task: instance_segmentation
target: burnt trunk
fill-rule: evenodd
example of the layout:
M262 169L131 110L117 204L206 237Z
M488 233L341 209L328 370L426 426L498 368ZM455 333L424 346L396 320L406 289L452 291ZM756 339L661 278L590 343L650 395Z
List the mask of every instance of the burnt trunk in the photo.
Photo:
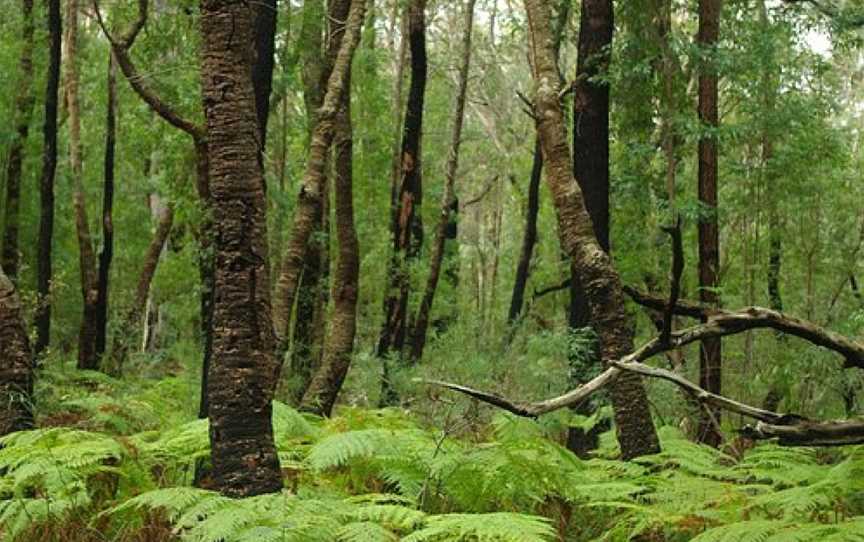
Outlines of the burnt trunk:
M33 399L34 360L31 352L25 324L23 318L21 301L11 281L0 268L0 353L0 428L0 437L11 432L33 428L33 415L32 411Z
M116 85L113 55L109 52L107 83L107 102L104 168L103 203L102 212L102 232L103 236L102 247L99 255L96 336L95 345L97 357L101 358L106 348L109 300L109 283L111 263L113 258L113 221L112 217L114 193L114 172L116 133Z
M633 350L633 324L625 309L624 297L619 276L609 256L599 244L582 192L574 178L562 108L559 98L560 88L549 6L541 0L525 0L530 31L529 39L534 59L535 105L538 134L542 145L547 181L555 205L562 245L577 270L599 338L601 359L606 363L619 359ZM638 377L619 379L611 394L615 412L615 419L622 456L627 459L657 452L660 445L650 415L646 394Z
M379 337L377 355L383 359L385 376L382 380L381 404L394 404L398 398L390 382L387 357L391 352L401 357L407 333L408 298L410 291L409 264L419 256L423 238L423 230L421 213L422 195L421 147L424 101L427 76L427 64L425 30L425 16L426 0L412 0L408 8L408 39L410 51L411 78L405 116L400 157L400 172L395 190L391 219L392 253L384 302L385 320Z
M221 0L202 0L200 5L202 42L201 65L203 102L208 138L210 197L213 215L215 286L213 313L213 352L208 373L208 386L211 455L215 488L229 496L242 497L278 491L283 487L271 422L274 379L278 371L274 356L274 341L269 293L265 189L253 84L249 70L253 57L253 9L247 4Z
M333 286L333 310L325 338L321 366L316 372L304 394L300 403L301 410L326 416L330 414L350 365L356 328L356 308L358 295L359 249L353 214L353 147L350 105L350 92L344 92L342 96L340 107L335 120L334 163L335 224L338 247ZM348 19L349 0L341 0L332 2L330 11L333 21L343 21ZM331 33L331 44L338 44L343 38L345 25L337 25ZM350 90L350 69L346 76L346 88Z
M21 189L22 163L35 99L33 93L33 64L34 30L33 0L21 0L22 16L22 44L18 93L15 100L14 136L10 147L6 171L6 191L2 246L2 253L0 253L0 265L12 282L17 280L20 258L18 238L19 232L19 216Z
M270 108L270 101L274 64L275 38L277 26L278 0L259 0L253 4L255 8L254 20L255 48L255 60L252 67L252 77L255 99L257 124L259 129L260 155L262 159L266 146L267 130Z
M458 78L458 86L454 110L449 154L446 169L444 191L442 198L440 214L430 257L430 268L426 286L415 320L410 355L411 361L416 363L421 359L425 344L430 315L445 254L445 244L448 237L448 227L451 223L451 210L454 206L454 186L459 164L459 152L467 91L471 51L471 37L475 0L468 0L464 6L465 14L465 27L462 45L462 55Z
M35 355L39 355L47 349L50 343L51 306L50 293L52 274L52 257L54 210L54 184L57 161L57 118L61 55L62 28L60 9L60 0L48 0L49 59L47 71L43 128L43 144L42 169L40 177L40 218L37 257L37 302L34 319L37 333L35 345Z
M539 191L543 165L542 151L539 139L535 139L531 174L528 189L528 200L522 241L508 316L508 322L512 325L518 320L523 309L525 292L529 276L534 247L537 241L537 220L539 212Z
M716 136L712 133L700 137L698 145L698 194L704 213L700 218L698 228L700 301L709 305L719 306L717 290L719 286L719 233L717 215L717 185L718 157ZM716 67L703 64L700 68L698 116L704 130L714 131L718 125L718 93ZM700 346L700 386L712 393L721 394L721 342L719 337L703 340ZM721 0L699 0L699 28L697 40L700 47L706 50L715 48L718 40L721 5ZM718 447L723 438L718 429L720 410L706 408L699 421L698 441Z

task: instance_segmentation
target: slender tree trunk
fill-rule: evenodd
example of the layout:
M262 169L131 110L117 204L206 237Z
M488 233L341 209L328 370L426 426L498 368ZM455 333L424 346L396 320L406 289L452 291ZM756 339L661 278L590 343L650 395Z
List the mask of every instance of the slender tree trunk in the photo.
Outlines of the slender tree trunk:
M52 274L52 247L54 215L54 183L57 161L57 118L61 55L62 29L60 9L60 0L47 0L48 10L49 58L47 71L43 128L43 145L42 168L40 179L40 219L37 256L37 304L35 312L35 325L37 333L34 353L39 356L47 349L50 343L51 306L50 293Z
M202 42L201 63L203 101L208 137L210 190L213 211L216 296L213 309L213 353L208 374L210 437L215 488L227 495L239 497L279 491L283 486L275 445L271 420L274 379L279 372L274 357L274 342L269 292L265 186L259 154L261 150L253 85L249 68L253 61L253 10L248 4L222 0L202 0L200 5Z
M101 358L106 348L109 300L109 285L110 271L113 254L113 222L114 172L116 133L116 83L113 53L109 53L107 84L107 102L103 197L102 220L103 244L99 255L96 336L95 345L97 358Z
M411 80L406 108L400 160L400 178L393 203L391 230L393 247L384 302L385 319L379 339L377 353L385 365L385 377L382 382L381 404L393 404L397 398L389 380L386 357L392 352L401 355L405 342L408 323L407 314L410 289L409 267L419 256L423 238L422 215L422 182L421 147L424 100L427 77L427 69L425 16L426 0L412 0L408 7L408 38L411 55Z
M32 405L33 401L34 360L31 352L20 299L11 281L0 268L0 353L0 428L0 437L11 432L33 428L33 421Z
M14 123L15 133L10 147L6 171L6 193L3 229L3 241L0 265L12 282L17 280L20 258L18 238L22 164L35 98L33 94L33 64L34 30L33 0L22 0L22 47L20 61L20 76L17 96L15 102L15 118Z
M604 362L619 359L633 350L633 324L626 311L620 278L608 255L599 244L581 191L574 178L562 107L559 99L560 85L552 36L549 6L542 0L526 0L531 48L534 60L533 73L535 84L535 111L538 131L543 151L547 180L556 209L562 245L578 271L599 337L601 358ZM659 451L659 443L650 415L646 395L639 378L621 380L612 390L612 400L615 407L615 418L622 456L627 459Z
M118 327L112 343L109 371L113 374L118 375L122 374L122 368L128 356L128 352L133 343L132 338L138 335L135 331L137 325L141 322L150 292L153 279L163 250L173 225L173 208L169 205L157 211L158 221L156 230L147 250L139 277L133 302Z
M298 285L304 261L308 256L309 241L316 224L317 210L323 206L324 189L327 159L334 136L336 120L344 95L349 92L348 83L349 72L354 53L358 44L365 10L364 0L353 0L345 37L339 46L327 84L325 93L312 134L306 168L295 214L292 234L284 256L282 269L276 289L277 303L274 313L277 334L287 331L284 321L279 320L289 315L297 294Z
M252 78L255 97L257 123L259 128L260 151L259 158L263 160L266 144L267 130L270 108L270 99L274 65L275 37L277 28L278 0L259 0L253 4L255 8L254 18L255 54L255 60L252 67Z
M333 285L333 310L327 330L321 366L307 388L301 402L300 409L326 416L330 414L350 365L356 328L356 308L358 295L359 249L353 214L353 146L349 91L342 94L340 108L335 121L334 155L335 177L334 181L336 232L339 247ZM348 19L349 0L333 0L330 11L333 21L344 21ZM344 25L337 24L331 35L331 44L338 44L343 39ZM346 87L350 90L350 69L347 75Z
M698 187L699 199L707 216L701 216L698 229L699 245L699 271L700 301L710 305L719 305L717 290L719 283L719 233L717 215L717 142L714 134L700 136L698 148ZM718 125L718 92L716 67L703 64L699 74L699 95L698 114L704 130L714 130ZM719 338L702 341L700 348L700 386L712 393L721 394L721 342ZM699 0L699 21L698 44L707 51L715 48L718 40L721 5L721 0ZM699 441L717 447L722 441L722 436L717 429L720 418L720 411L712 408L701 416L698 434Z
M79 0L69 0L67 7L66 56L65 90L68 113L71 174L73 179L75 223L79 252L79 264L83 311L78 340L78 369L95 370L99 368L99 359L96 351L98 286L96 258L89 229L82 166L82 145L80 139L81 120L78 90L79 80L77 52Z
M421 359L425 344L430 314L442 266L448 227L454 199L454 186L459 164L459 150L461 142L466 97L467 93L471 51L471 38L475 0L467 0L463 7L465 11L465 28L463 38L461 64L459 70L457 92L453 115L450 148L447 165L439 221L437 225L430 258L430 269L424 294L415 320L410 355L412 361L417 362Z
M528 189L528 202L519 259L517 266L510 306L508 314L508 322L512 325L518 320L524 306L524 296L529 276L534 247L537 241L537 220L539 212L539 192L543 163L541 146L539 139L535 140L531 174Z

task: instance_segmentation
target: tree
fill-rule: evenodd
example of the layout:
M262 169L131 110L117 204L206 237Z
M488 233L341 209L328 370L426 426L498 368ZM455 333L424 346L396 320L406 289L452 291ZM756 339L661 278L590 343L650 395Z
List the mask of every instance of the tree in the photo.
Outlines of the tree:
M559 101L560 86L555 59L548 6L539 0L525 0L530 29L529 42L534 61L533 70L535 90L534 106L538 133L543 151L547 182L553 197L562 245L578 272L598 334L601 359L606 363L620 358L633 350L633 326L626 312L620 279L608 255L598 243L590 216L586 208L583 195L574 178L561 105ZM659 443L648 409L647 400L640 378L632 376L619 381L612 391L612 401L615 408L615 418L622 454L626 459L659 451Z
M23 317L23 307L14 285L0 268L0 353L0 428L0 436L16 431L28 429L33 426L33 383L35 366Z
M718 41L721 4L721 0L699 0L699 29L697 41L706 57L700 67L698 87L699 91L698 116L703 127L698 146L698 186L699 200L702 207L698 228L699 246L699 274L700 302L719 305L719 234L717 214L717 148L716 131L718 124L718 93L716 69L711 63L711 57ZM722 378L721 367L721 343L719 338L713 338L700 343L700 387L720 395ZM722 442L722 435L718 432L719 411L715 409L702 415L697 436L701 442L717 446Z
M330 415L350 365L356 330L356 309L359 290L358 278L359 270L359 247L354 222L353 191L353 131L351 117L350 81L351 71L350 66L346 72L345 91L341 93L339 108L335 120L333 148L336 233L338 244L338 250L333 283L333 308L327 328L320 367L311 379L300 402L300 409L326 416ZM345 25L334 23L329 46L332 50L337 50L346 39L359 39L363 14L349 13L350 2L346 0L333 0L330 7L330 18L334 21L346 21ZM349 30L347 24L357 25Z
M387 288L384 299L384 320L377 347L377 355L382 358L385 366L381 400L382 404L393 404L397 399L389 379L386 357L392 353L401 355L408 330L408 298L410 291L409 265L419 257L423 239L422 217L420 211L422 203L422 179L421 146L424 104L427 76L426 25L425 20L426 0L412 0L408 7L407 20L410 55L411 78L405 113L399 167L399 178L391 205L391 229L392 249Z
M248 67L253 63L253 10L249 5L223 0L201 0L201 48L202 95L208 136L209 172L214 233L215 291L213 310L213 352L208 374L208 387L211 454L215 487L226 495L240 497L278 491L283 486L271 423L273 381L278 372L274 354L274 340L269 293L265 186L260 153L260 140L252 78Z
M95 350L99 360L105 352L107 340L109 297L109 282L111 266L113 255L113 215L116 133L116 80L113 53L109 52L109 60L108 64L104 166L103 204L102 209L102 248L99 254L97 285Z
M3 231L2 257L0 264L6 273L13 281L17 278L20 257L18 244L19 217L23 152L28 136L33 107L35 100L33 93L33 64L34 30L33 0L22 0L22 47L20 61L20 75L18 91L15 101L15 135L10 147L6 169L6 192Z
M50 294L52 275L52 254L54 222L54 183L57 161L57 117L61 56L62 31L60 9L60 0L48 0L49 61L47 69L43 129L43 143L42 166L39 189L40 193L40 214L37 255L37 304L34 317L37 334L35 345L35 352L38 357L50 345L51 316L51 305Z
M471 35L473 24L473 16L475 0L468 0L464 6L465 14L465 26L458 77L457 91L453 113L450 146L446 168L444 190L442 197L439 219L435 232L430 259L430 267L426 287L413 325L410 359L416 363L421 359L425 343L430 314L444 258L444 250L451 218L450 214L454 206L454 186L459 164L459 151L462 138L462 129L468 84L471 50Z

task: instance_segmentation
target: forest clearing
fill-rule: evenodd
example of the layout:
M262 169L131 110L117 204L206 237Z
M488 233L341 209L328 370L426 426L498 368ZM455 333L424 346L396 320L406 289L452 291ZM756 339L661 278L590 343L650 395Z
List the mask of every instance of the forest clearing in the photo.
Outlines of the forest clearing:
M0 220L0 540L11 542L747 542L864 542L864 1L840 0L1 0L0 46Z

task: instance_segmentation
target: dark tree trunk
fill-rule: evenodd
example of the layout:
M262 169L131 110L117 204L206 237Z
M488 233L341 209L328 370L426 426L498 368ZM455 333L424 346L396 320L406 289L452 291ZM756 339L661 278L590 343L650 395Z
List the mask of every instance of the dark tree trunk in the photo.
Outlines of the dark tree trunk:
M242 497L278 491L283 487L271 422L274 379L278 372L274 354L274 341L269 293L265 186L259 154L261 150L253 86L249 69L253 59L253 10L248 4L222 0L202 0L200 5L202 42L201 65L203 102L208 136L210 194L213 213L215 268L215 294L213 312L213 354L208 373L208 386L212 475L216 489L229 496Z
M14 136L10 147L6 171L6 192L2 247L0 266L14 283L17 279L20 257L18 240L22 166L25 145L28 137L30 122L35 99L33 93L33 63L34 31L33 0L22 0L22 47L20 61L20 76L15 104Z
M252 67L252 76L255 98L257 123L259 128L260 148L260 158L262 158L266 147L267 127L270 109L270 101L274 64L275 38L277 26L278 0L260 0L253 4L255 8L254 21L255 45L255 60Z
M169 206L157 211L158 217L157 229L147 249L132 305L118 327L112 343L111 362L108 368L112 374L120 375L134 337L139 336L135 331L136 327L141 321L150 292L153 279L164 247L173 226L173 209Z
M528 203L526 212L525 223L519 259L517 266L510 306L508 314L508 322L512 325L518 320L524 306L524 296L529 276L534 247L537 241L537 220L539 212L539 192L543 163L541 146L538 138L536 139L534 149L531 174L528 189Z
M392 352L400 356L406 339L407 327L408 298L410 291L409 264L419 256L423 238L423 230L421 213L422 195L421 147L424 100L427 77L427 66L425 28L425 16L426 0L413 0L408 8L408 38L411 55L411 78L405 116L400 159L400 176L393 203L391 230L393 247L384 302L385 319L379 339L377 353L385 365L385 377L382 381L381 404L393 404L397 398L389 380L386 357Z
M560 86L550 20L549 6L541 0L525 0L531 34L529 38L534 58L535 104L538 132L543 150L547 181L555 204L562 245L577 269L599 337L601 358L604 363L619 359L633 350L633 324L626 311L620 278L608 255L599 244L581 191L574 178L562 107L559 98ZM619 381L611 392L619 442L623 458L628 458L658 452L659 442L651 419L646 396L639 377Z
M359 249L353 214L353 147L350 105L350 92L344 92L336 119L334 146L335 177L334 181L336 233L339 246L333 284L333 310L325 339L321 367L316 372L301 401L301 410L307 411L326 416L330 414L350 365L356 328L356 308L358 295ZM334 0L330 7L331 17L335 21L348 20L349 0ZM331 47L344 39L344 25L337 25L332 32ZM353 30L359 34L363 16L354 15L351 22L359 27ZM350 70L346 82L346 87L350 90Z
M465 25L461 63L458 76L458 85L454 108L450 147L446 169L446 176L439 220L436 230L430 258L430 268L426 286L415 320L410 355L411 361L416 363L421 359L425 344L430 314L444 258L448 227L452 221L450 215L455 199L453 193L459 162L459 155L470 64L472 31L475 0L468 0L464 6L465 14Z
M35 312L35 323L37 334L34 354L39 355L47 349L50 343L51 306L50 293L52 274L52 247L54 215L54 183L57 161L57 117L61 54L62 30L60 8L60 0L48 0L49 59L46 82L45 103L45 111L43 125L43 143L42 170L40 178L40 219L37 261L37 304Z
M700 137L698 147L698 193L705 215L701 216L698 228L700 301L710 305L719 305L717 290L719 283L719 233L717 217L717 142L714 134ZM714 66L702 65L699 74L699 93L698 116L704 130L714 130L718 125L718 91L716 70ZM712 393L721 394L721 342L718 337L702 341L700 348L700 386ZM715 49L718 38L721 7L721 0L699 0L699 19L698 44L706 50ZM717 428L721 412L717 409L706 410L701 417L698 432L698 441L717 447L723 440Z
M110 269L113 256L113 225L114 171L116 135L116 84L113 54L109 52L107 83L107 103L104 170L102 221L103 243L99 257L97 311L97 332L95 344L97 357L101 358L106 348L109 300L109 287Z
M32 405L33 401L34 360L31 352L25 324L23 319L21 302L12 282L0 268L0 353L0 428L0 437L11 432L33 428Z

